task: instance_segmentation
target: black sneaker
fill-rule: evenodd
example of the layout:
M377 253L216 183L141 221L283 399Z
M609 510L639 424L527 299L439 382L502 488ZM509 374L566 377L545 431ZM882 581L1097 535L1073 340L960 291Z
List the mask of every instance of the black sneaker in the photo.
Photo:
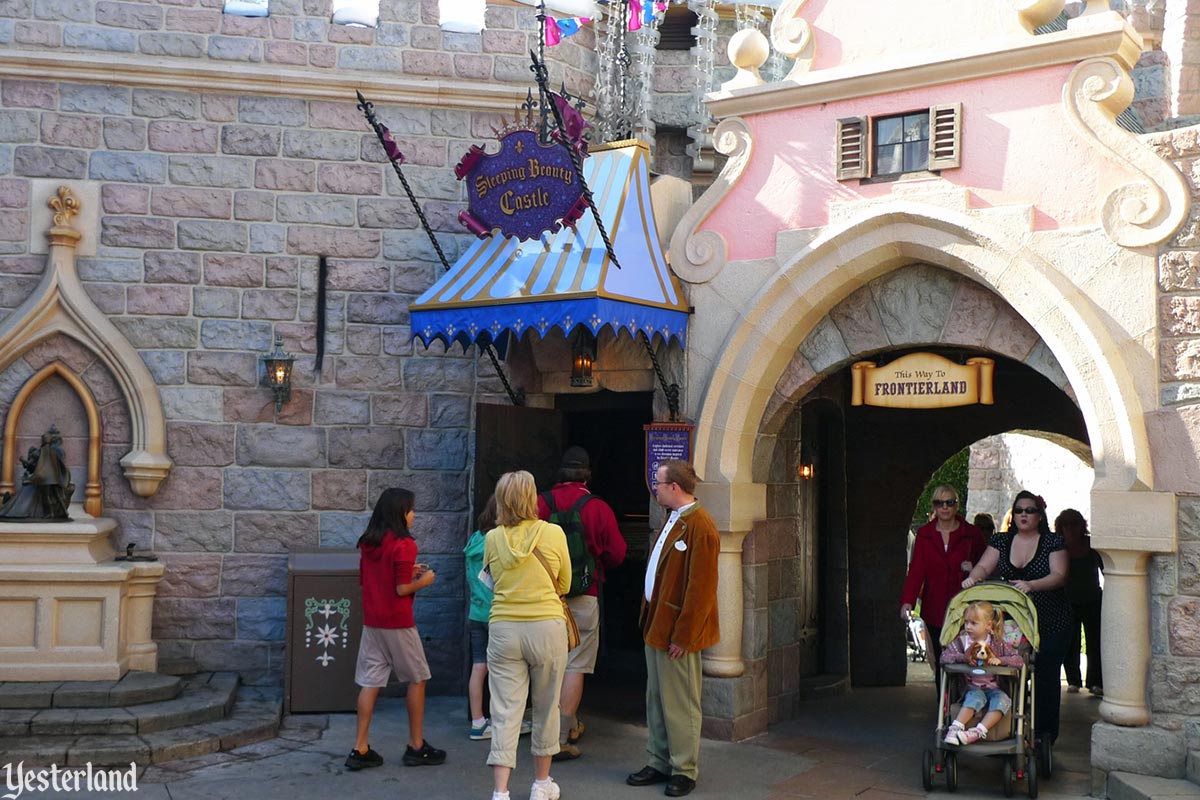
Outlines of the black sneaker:
M445 751L430 746L427 741L423 740L422 746L419 750L415 750L410 746L406 746L403 762L404 766L440 765L445 761L446 755Z
M382 757L375 751L368 746L367 753L359 753L356 749L352 749L345 762L346 769L350 771L356 771L361 769L381 766L384 762Z

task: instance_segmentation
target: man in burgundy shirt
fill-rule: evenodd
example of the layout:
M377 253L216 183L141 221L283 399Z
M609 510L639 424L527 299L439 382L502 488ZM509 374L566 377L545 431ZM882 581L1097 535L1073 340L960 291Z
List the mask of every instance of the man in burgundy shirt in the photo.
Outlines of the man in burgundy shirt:
M585 593L566 599L580 630L580 643L569 655L560 698L560 752L554 756L554 760L570 760L581 756L577 743L585 728L576 716L582 698L584 675L594 672L599 642L599 585L604 579L604 570L618 567L626 556L626 543L620 533L611 507L601 499L591 496L586 484L591 475L589 454L582 447L572 446L564 452L557 478L558 482L551 491L555 511L567 512L584 496L593 497L580 508L585 543L596 564L596 575ZM545 521L552 512L543 495L539 495L539 517Z

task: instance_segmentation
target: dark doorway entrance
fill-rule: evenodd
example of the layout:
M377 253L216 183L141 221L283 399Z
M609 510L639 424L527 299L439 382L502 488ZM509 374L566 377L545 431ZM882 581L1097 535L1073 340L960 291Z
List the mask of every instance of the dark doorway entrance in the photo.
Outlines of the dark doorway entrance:
M592 477L588 488L612 507L628 549L625 563L607 573L601 596L601 643L595 674L586 681L582 711L635 720L644 716L645 663L641 636L637 621L651 533L649 529L649 496L645 481L645 451L643 426L653 421L652 392L622 393L605 391L584 395L558 395L555 409L564 415L564 447L574 445L585 447L591 458Z

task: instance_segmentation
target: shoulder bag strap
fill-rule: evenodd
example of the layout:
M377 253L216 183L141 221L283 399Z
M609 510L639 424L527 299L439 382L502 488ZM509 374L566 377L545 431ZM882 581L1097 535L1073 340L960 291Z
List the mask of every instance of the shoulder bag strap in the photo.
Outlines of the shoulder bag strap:
M561 598L557 590L557 585L555 579L554 574L545 557L535 545L533 553L544 568L551 582L551 587L555 594Z

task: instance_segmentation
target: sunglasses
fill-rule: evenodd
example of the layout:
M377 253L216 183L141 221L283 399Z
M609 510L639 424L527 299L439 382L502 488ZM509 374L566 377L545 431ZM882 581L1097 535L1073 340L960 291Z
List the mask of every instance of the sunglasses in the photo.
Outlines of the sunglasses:
M1040 514L1040 509L1036 507L1014 507L1013 511L1015 515L1026 514L1024 515Z
M935 499L931 501L932 507L951 507L956 506L958 501L955 499Z

